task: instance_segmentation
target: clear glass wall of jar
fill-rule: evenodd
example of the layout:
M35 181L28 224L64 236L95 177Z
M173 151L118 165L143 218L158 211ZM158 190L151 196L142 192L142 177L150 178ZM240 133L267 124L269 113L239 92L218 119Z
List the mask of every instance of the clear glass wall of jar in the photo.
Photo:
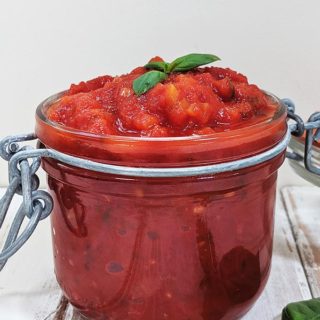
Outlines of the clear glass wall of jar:
M51 159L43 160L43 167L48 175L48 186L54 201L54 211L51 216L56 277L65 295L80 312L91 319L138 320L201 320L236 319L247 311L259 296L267 280L271 263L275 196L277 171L284 159L284 153L262 164L236 171L207 176L175 178L138 178L98 173L68 166ZM50 98L38 107L36 132L43 145L76 156L102 162L126 166L165 167L178 167L210 164L245 158L269 149L281 140L287 129L285 108L279 102L279 111L272 119L251 127L211 135L173 138L136 138L105 136L96 136L68 129L52 123L46 119L46 109L50 103Z

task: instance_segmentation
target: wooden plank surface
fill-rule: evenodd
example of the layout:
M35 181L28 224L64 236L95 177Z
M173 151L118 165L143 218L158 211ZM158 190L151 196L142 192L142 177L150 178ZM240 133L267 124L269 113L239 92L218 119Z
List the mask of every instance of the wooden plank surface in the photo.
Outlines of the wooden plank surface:
M299 257L289 223L280 197L278 195L275 224L274 244L272 266L270 277L268 282L266 288L257 302L254 306L243 319L248 320L276 320L281 319L281 312L284 306L290 302L307 299L311 297L307 281L301 261Z
M243 319L248 320L280 320L281 309L289 302L311 298L310 286L313 294L317 294L319 286L319 263L320 253L319 240L316 236L316 229L310 228L309 223L318 223L319 228L319 218L316 213L320 207L319 198L319 188L311 188L307 190L300 187L296 189L283 189L283 197L288 214L285 210L279 196L277 204L273 261L270 278L265 290L256 304ZM10 260L5 268L0 274L0 319L11 320L80 320L80 318L72 309L63 298L54 277L51 249L51 237L48 219L41 222L35 233L24 247ZM305 248L306 245L310 246L305 251L307 256L301 255L307 265L303 266L297 248ZM300 207L308 208L309 220L301 220ZM290 222L295 226L299 226L299 232L295 227L295 236L298 241L296 245ZM302 196L292 204L295 192L302 192ZM11 217L18 206L18 199L15 199L15 204L10 213ZM0 233L0 244L3 240L3 229ZM310 279L310 285L307 280L306 273ZM311 200L308 199L311 190ZM4 191L0 189L0 196ZM310 203L307 207L305 202Z
M301 257L308 280L311 292L313 297L320 297L320 188L314 187L287 187L282 189L282 196L286 207L286 211L292 226L293 232L299 253Z

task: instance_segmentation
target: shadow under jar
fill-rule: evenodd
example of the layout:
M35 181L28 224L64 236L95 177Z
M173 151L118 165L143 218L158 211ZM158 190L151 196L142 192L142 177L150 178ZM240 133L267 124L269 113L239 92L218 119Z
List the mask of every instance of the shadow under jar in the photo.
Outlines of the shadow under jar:
M248 311L260 294L266 283L271 263L277 171L284 159L283 153L268 161L242 170L204 176L173 178L141 178L100 173L69 166L52 159L44 159L41 164L48 175L48 185L54 201L54 210L51 216L53 245L56 277L66 297L81 314L91 319L120 320L226 320L236 319ZM218 163L245 158L265 151L276 145L285 135L287 129L285 108L274 96L269 96L278 106L278 111L270 118L258 124L235 130L208 135L172 138L135 138L115 136L99 136L70 129L48 121L45 110L60 96L56 95L43 102L37 109L36 134L44 146L75 156L100 162L125 166L164 167L185 167Z

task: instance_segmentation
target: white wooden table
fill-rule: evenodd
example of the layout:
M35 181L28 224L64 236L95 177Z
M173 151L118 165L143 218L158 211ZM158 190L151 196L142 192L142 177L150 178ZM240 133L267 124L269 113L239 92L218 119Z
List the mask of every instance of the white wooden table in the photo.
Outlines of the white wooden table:
M267 286L259 300L251 310L243 319L248 320L274 320L281 319L281 310L287 303L320 296L320 188L312 187L285 187L278 196L277 205L273 260L271 275ZM72 309L62 296L54 277L49 222L48 220L40 223L35 233L19 253L10 260L5 268L0 274L0 320L80 320L79 316L73 313ZM0 234L0 245L4 244ZM0 196L4 191L0 189Z

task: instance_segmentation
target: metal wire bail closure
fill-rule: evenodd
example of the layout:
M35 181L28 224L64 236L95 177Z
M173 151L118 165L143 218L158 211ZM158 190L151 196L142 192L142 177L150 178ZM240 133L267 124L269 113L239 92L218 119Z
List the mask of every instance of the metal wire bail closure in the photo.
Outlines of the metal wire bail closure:
M305 151L305 155L304 162L306 169L315 174L320 175L320 168L314 165L312 159L312 149L314 141L316 141L320 140L320 125L315 131L311 129L307 130L306 130ZM308 121L309 123L314 122L319 122L320 124L320 112L315 112L317 113L312 114L309 119Z
M282 101L286 106L288 110L288 118L294 120L296 124L291 124L290 127L293 136L302 137L304 133L306 134L304 152L304 157L295 152L287 152L287 158L299 162L303 163L305 168L310 172L316 175L320 175L320 167L316 165L313 159L313 146L314 142L320 142L320 112L316 112L312 114L305 124L301 118L295 114L295 107L293 102L289 99L282 99Z
M305 123L294 112L294 104L288 99L281 100L288 108L288 117L296 122L289 125L284 138L274 147L264 152L254 156L234 161L211 165L191 167L169 168L146 168L119 166L100 163L71 156L52 149L35 149L29 146L20 147L19 143L37 139L34 133L7 137L0 141L0 156L9 163L9 185L4 195L0 200L0 229L6 217L10 205L15 194L22 195L22 203L11 224L4 246L0 252L0 272L9 258L20 249L34 231L40 220L45 219L51 212L53 208L53 200L47 191L38 190L39 180L36 174L42 158L51 158L72 166L94 171L125 176L162 178L169 177L183 177L200 176L237 170L253 166L269 160L286 150L292 134L300 137L306 129L307 131L305 158L306 169L320 175L320 169L312 164L312 155L311 151L313 140L320 137L320 112L314 114L310 117L309 122ZM22 224L25 218L29 220L24 230L20 232ZM291 159L302 160L291 153L286 153Z
M0 254L0 270L2 270L9 258L20 249L33 233L40 220L44 219L51 213L53 206L53 202L51 197L46 191L37 190L39 186L39 180L35 173L39 169L41 158L36 156L30 164L27 158L23 159L16 164L16 170L14 175L10 175L9 180L9 185L4 195L0 201L0 230L7 215L8 210L15 194L23 195L23 200L15 216L12 221L5 243ZM19 147L19 142L34 140L36 138L34 134L27 134L25 135L20 135L7 137L0 141L0 156L5 160L10 162L13 156L21 152L31 152L32 147L28 146ZM30 219L22 232L20 232L22 224L26 217Z

